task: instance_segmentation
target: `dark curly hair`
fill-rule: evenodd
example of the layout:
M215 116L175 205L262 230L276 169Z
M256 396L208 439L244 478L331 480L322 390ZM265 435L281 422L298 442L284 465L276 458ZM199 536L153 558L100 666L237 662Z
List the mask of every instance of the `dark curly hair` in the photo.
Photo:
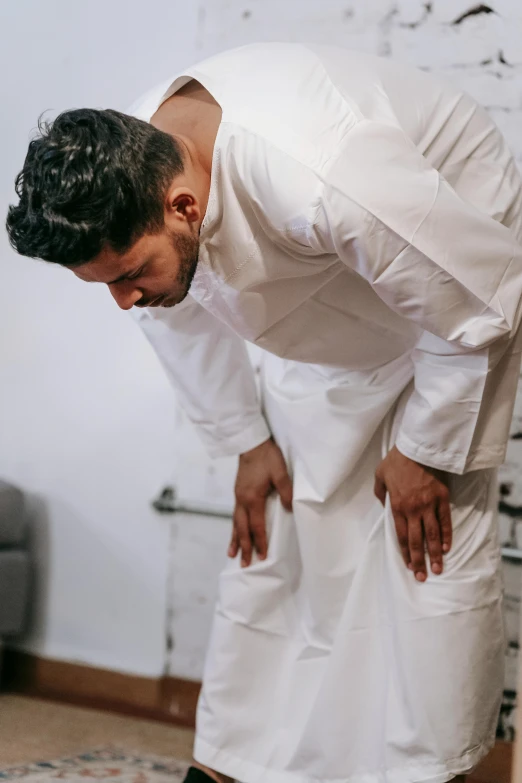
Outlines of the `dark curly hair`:
M164 215L163 197L173 178L183 171L183 158L180 146L172 136L157 129L148 123L113 110L78 109L64 112L51 123L39 121L38 127L40 135L30 142L23 169L17 177L15 186L20 203L9 207L6 225L11 245L19 254L74 267L91 260L107 245L122 254L143 234L159 231L163 225Z

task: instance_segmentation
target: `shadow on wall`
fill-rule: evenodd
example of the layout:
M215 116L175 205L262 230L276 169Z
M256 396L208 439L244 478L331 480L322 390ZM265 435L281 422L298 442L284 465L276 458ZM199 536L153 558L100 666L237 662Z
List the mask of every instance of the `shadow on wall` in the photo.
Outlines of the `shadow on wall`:
M26 620L21 634L13 641L21 641L30 637L33 643L44 640L49 621L49 608L51 546L50 539L50 523L48 507L44 497L37 494L27 493L26 498L26 508L28 529L27 534L27 542L30 566L29 573L29 599L26 614Z
M28 494L26 500L29 521L26 547L31 565L30 596L23 631L9 637L9 646L39 657L72 662L133 674L155 676L164 664L165 650L164 632L165 594L162 563L152 572L146 536L146 517L139 529L141 550L136 544L136 528L130 519L128 528L111 524L111 512L117 513L119 508L118 498L97 494L91 508L86 507L91 498L78 496L76 506L56 495ZM0 592L0 614L3 599Z

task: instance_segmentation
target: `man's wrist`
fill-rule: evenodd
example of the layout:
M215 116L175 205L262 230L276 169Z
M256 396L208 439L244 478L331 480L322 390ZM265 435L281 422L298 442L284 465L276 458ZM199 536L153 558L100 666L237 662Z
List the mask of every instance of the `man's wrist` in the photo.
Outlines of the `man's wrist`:
M239 456L242 458L248 459L254 457L266 448L267 444L272 443L272 439L273 438L269 437L256 446L246 451L242 452Z

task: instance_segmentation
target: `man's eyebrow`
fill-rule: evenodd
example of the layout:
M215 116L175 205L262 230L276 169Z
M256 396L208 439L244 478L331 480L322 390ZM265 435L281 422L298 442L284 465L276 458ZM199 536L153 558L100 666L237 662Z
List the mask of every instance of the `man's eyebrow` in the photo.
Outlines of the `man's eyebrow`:
M120 282L128 278L129 274L133 274L132 270L131 272L127 272L123 274L119 277L111 281L107 281L106 285L111 285L115 283Z
M127 279L135 274L140 271L143 265L140 265L131 270L124 273L114 280L104 283L107 285L111 285L122 281Z

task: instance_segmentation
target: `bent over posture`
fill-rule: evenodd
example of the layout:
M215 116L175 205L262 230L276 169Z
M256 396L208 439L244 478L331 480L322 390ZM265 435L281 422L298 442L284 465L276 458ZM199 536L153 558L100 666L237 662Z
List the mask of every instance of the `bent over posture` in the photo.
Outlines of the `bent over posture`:
M198 711L195 759L188 780L233 778L250 783L443 783L472 769L493 744L502 687L503 650L500 563L496 526L496 469L504 457L519 372L522 277L522 182L502 136L484 111L468 95L421 72L372 57L323 46L259 44L220 54L155 87L126 113L82 109L63 113L31 143L7 222L11 243L20 253L69 266L82 281L106 283L119 307L135 311L178 391L179 398L212 455L240 455L229 565L222 574ZM259 345L263 356L259 394L243 341Z

